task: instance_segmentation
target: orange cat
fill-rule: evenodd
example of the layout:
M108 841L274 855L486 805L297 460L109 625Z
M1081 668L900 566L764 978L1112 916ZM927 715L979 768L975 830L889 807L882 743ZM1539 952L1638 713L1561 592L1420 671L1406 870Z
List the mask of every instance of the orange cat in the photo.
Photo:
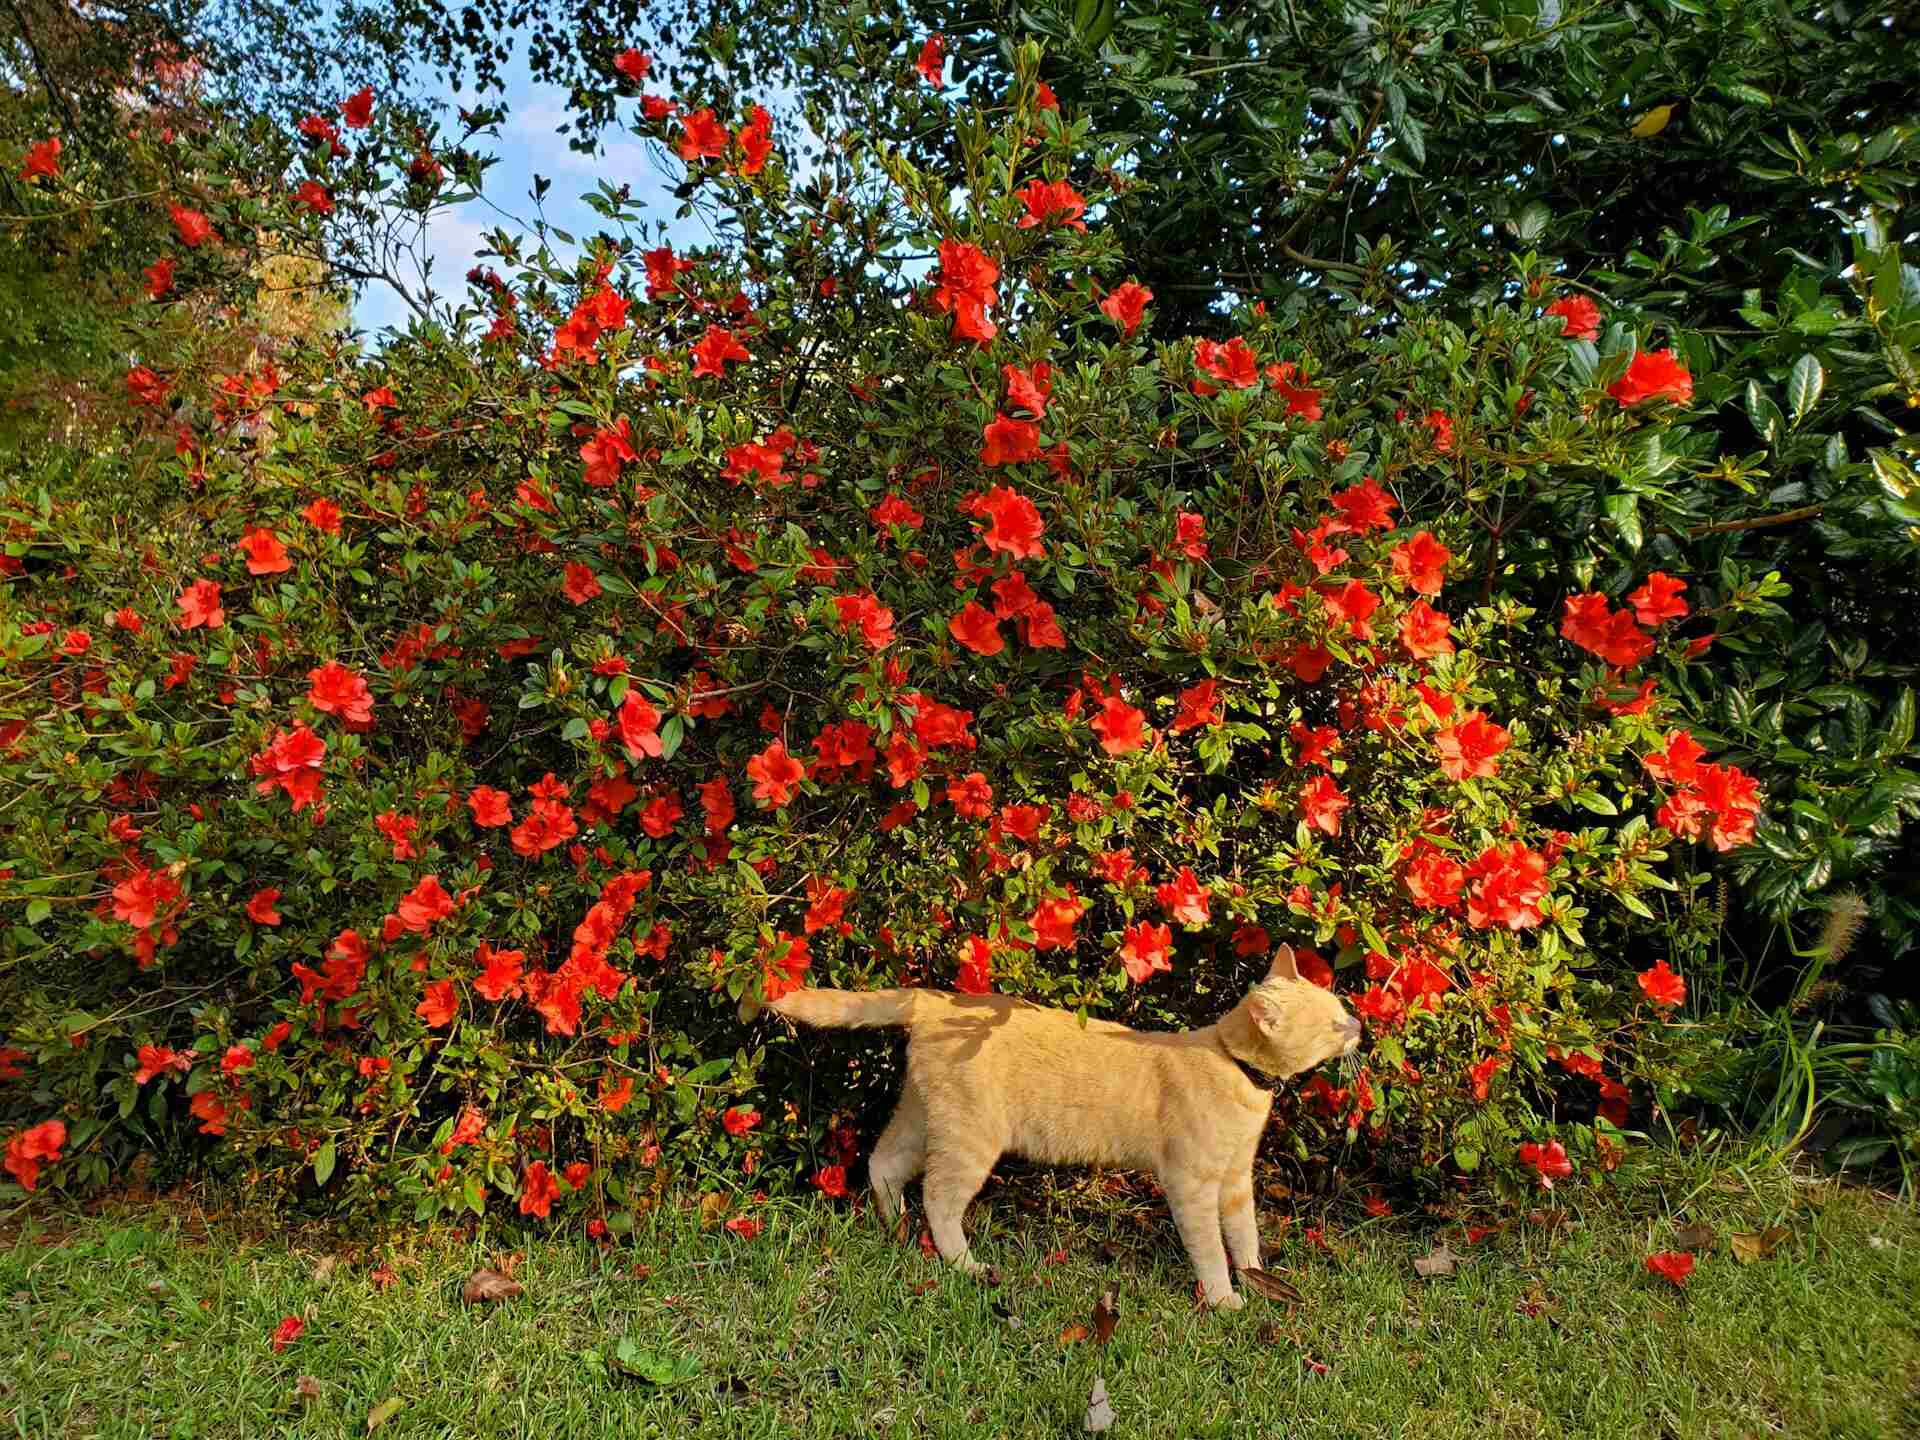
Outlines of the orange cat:
M870 1159L870 1181L886 1217L899 1215L905 1185L922 1174L929 1225L942 1257L972 1274L985 1268L971 1257L962 1226L963 1212L1002 1153L1053 1163L1092 1163L1153 1171L1158 1176L1209 1304L1237 1310L1244 1302L1233 1290L1222 1239L1239 1269L1258 1269L1260 1258L1251 1165L1273 1098L1249 1079L1240 1065L1286 1079L1355 1048L1361 1027L1332 993L1298 977L1291 948L1282 946L1267 977L1216 1024L1189 1032L1147 1033L1002 996L957 995L916 988L860 992L812 988L791 993L768 1007L789 1019L820 1028L903 1026L910 1033L904 1093Z

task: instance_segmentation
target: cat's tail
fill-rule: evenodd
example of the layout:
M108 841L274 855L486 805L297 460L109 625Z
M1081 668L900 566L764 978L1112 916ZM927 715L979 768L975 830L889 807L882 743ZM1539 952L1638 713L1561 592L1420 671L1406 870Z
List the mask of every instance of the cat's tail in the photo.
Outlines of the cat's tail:
M923 991L905 988L868 991L851 991L827 988L810 988L794 991L766 1007L787 1018L809 1026L825 1028L866 1028L911 1025Z

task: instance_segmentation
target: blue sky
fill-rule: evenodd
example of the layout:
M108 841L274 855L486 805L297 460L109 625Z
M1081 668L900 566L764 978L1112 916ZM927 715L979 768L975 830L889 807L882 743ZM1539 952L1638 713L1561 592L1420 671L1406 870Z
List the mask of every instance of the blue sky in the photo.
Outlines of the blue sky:
M517 57L507 76L504 97L485 96L487 104L504 104L509 112L495 140L479 139L475 147L499 158L487 175L486 202L456 206L437 215L426 236L424 248L434 261L430 283L443 296L458 295L485 233L501 225L520 230L539 215L580 242L604 227L605 222L577 199L603 179L616 186L627 183L650 220L666 221L668 237L677 250L707 242L712 238L698 215L675 222L672 189L684 176L684 166L662 147L613 128L606 133L597 156L574 152L555 128L566 119L565 90L530 79L523 59ZM355 324L370 331L405 324L412 314L388 286L369 283L354 307ZM453 106L478 103L472 90L460 96L445 88L434 97L447 103L445 129L456 125ZM553 181L538 212L530 195L536 173ZM624 103L622 113L638 117L638 100Z

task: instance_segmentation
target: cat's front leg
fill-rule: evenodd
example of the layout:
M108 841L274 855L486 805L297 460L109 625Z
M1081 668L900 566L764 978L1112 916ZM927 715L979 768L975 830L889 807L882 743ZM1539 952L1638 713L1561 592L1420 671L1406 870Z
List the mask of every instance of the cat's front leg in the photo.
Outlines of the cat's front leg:
M1184 1180L1167 1182L1166 1187L1172 1213L1208 1305L1216 1309L1238 1310L1246 1303L1232 1288L1223 1241L1221 1219L1221 1184Z
M1237 1270L1259 1269L1261 1265L1260 1239L1251 1168L1245 1174L1231 1178L1222 1186L1221 1224L1233 1266Z

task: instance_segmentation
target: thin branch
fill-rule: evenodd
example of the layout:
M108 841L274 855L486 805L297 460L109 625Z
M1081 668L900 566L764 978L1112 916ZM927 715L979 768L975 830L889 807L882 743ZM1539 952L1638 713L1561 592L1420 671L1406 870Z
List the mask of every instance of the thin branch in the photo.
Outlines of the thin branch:
M1774 527L1817 517L1823 513L1825 504L1815 504L1795 509L1743 520L1720 522L1691 528L1686 533L1688 539L1699 538L1708 535Z

